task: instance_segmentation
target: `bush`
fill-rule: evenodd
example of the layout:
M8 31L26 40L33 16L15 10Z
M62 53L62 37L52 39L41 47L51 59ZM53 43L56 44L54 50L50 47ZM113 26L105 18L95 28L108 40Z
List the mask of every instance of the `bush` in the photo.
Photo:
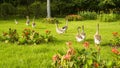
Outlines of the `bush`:
M1 41L4 41L6 43L10 42L13 43L17 42L19 38L19 36L16 29L12 29L10 27L8 32L3 32L2 36L1 37Z
M79 21L84 19L81 17L82 16L71 14L73 15L69 15L65 17L68 21Z
M71 44L71 42L67 42L68 49L66 53L65 54L61 54L60 52L52 57L53 63L52 62L53 68L115 68L113 67L118 68L120 67L120 53L117 49L113 48L115 49L112 49L112 51L116 56L112 59L114 60L108 60L108 59L106 60L100 57L100 52L101 54L100 49L100 47L99 46L94 49L93 48L89 48L89 42L86 42L83 44L84 48L82 49L77 49L75 50Z
M12 16L15 12L15 8L12 4L8 3L2 3L0 6L1 11L0 12L0 17L2 17L4 19L8 19L11 14Z
M18 43L19 44L38 44L42 43L43 39L42 38L39 34L40 33L38 33L33 30L33 31L29 29L24 29L22 35L19 40Z
M42 17L45 17L46 15L46 5L43 3L41 3L37 1L33 3L29 6L30 13L36 17L40 17L38 16Z
M24 29L23 32L22 36L19 40L18 44L38 44L46 42L46 43L55 41L55 38L52 36L50 31L48 30L47 29L45 35L41 35L37 32L36 32L33 30L28 29Z
M44 18L42 22L45 23L53 24L57 22L57 23L61 23L55 18Z
M16 15L20 17L25 17L29 12L25 7L21 6L16 8L18 9L17 10Z
M112 35L113 33L113 38L114 39L110 40L111 45L115 47L116 46L120 46L120 34L117 32L113 32Z
M98 14L98 19L103 22L112 22L117 21L117 17L115 13L111 12L107 14L106 13L102 13L102 11L99 16Z
M97 19L97 13L95 12L86 11L83 11L79 12L80 17L81 16L86 20L93 20Z
M52 42L56 40L56 38L55 38L51 35L51 31L47 30L46 30L44 35L38 34L40 33L33 31L35 30L28 29L24 29L21 36L19 36L16 30L17 29L12 29L10 28L8 32L3 32L2 36L0 36L0 41L4 41L6 43L10 42L11 43L16 43L20 45L23 44L21 45L28 44L36 44L45 43Z

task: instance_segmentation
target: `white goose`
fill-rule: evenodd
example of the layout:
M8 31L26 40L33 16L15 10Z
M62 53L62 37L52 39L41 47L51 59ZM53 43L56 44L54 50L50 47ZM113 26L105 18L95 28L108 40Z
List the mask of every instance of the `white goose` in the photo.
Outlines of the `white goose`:
M15 18L15 24L18 24L18 22Z
M35 18L34 16L32 24L33 29L36 25L35 20L34 22Z
M66 31L63 29L58 27L58 22L55 23L56 27L56 31L58 34L62 34Z
M99 45L101 41L101 35L99 35L99 23L97 26L97 30L94 36L94 41L95 45Z
M77 28L78 32L76 36L77 43L78 42L80 42L84 40L84 39L81 34L80 32L80 28L82 27L79 27Z
M27 26L31 23L30 22L29 16L26 16L27 21L26 19L26 24Z
M68 20L66 20L66 25L61 28L65 31L68 29Z

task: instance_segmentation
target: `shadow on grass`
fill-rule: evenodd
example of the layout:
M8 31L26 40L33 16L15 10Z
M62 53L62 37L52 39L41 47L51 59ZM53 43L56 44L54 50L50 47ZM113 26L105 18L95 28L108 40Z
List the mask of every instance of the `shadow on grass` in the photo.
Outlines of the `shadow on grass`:
M102 43L101 46L111 46L112 48L112 44L108 42L104 43Z
M35 29L47 29L45 28L41 27L43 28L38 27Z
M88 41L90 43L94 43L94 40L92 39L87 39L84 41Z
M63 43L63 44L68 41L64 40L58 40L58 39L52 43L54 43L54 45L59 45Z

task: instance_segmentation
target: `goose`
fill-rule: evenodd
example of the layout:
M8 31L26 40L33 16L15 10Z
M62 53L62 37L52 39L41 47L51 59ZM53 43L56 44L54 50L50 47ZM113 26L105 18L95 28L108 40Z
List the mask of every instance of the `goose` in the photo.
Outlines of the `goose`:
M18 24L18 22L15 18L15 24Z
M66 20L66 25L61 28L66 31L68 28L68 20Z
M84 40L84 39L81 34L80 31L81 27L79 27L77 28L78 32L76 36L77 43L78 42L80 42Z
M99 24L97 24L97 30L94 36L94 41L95 45L99 45L101 41L101 35L99 35Z
M62 34L66 31L63 29L58 27L58 22L55 23L56 27L56 31L58 34Z
M26 19L26 24L27 26L31 23L30 22L29 16L26 16L27 21Z
M84 40L86 37L86 33L84 31L84 25L82 25L82 30L81 35Z
M32 24L33 29L36 25L35 20L34 22L35 18L34 16Z

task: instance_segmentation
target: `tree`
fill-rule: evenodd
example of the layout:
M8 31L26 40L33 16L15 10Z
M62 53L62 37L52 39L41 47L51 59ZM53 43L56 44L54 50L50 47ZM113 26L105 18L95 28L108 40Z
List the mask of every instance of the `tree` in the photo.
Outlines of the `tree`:
M51 16L50 4L50 0L47 0L47 17L50 18Z

